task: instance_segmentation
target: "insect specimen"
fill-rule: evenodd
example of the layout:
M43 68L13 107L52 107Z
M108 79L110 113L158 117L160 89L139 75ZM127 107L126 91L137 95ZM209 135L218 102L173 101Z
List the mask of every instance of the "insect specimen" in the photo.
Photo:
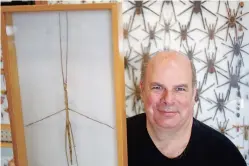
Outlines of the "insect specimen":
M177 15L179 16L186 12L187 11L192 8L192 10L190 18L188 25L188 27L189 27L192 20L193 13L197 14L200 13L201 15L203 26L205 30L204 18L203 20L203 14L202 10L204 9L213 15L216 16L214 13L209 10L204 6L202 5L207 1L191 1L189 2L193 4L191 6L180 13Z
M238 26L240 26L245 29L247 30L247 28L240 23L239 20L241 18L245 15L249 13L249 12L247 12L241 15L238 15L239 5L239 3L237 8L235 12L235 10L231 10L231 8L229 6L229 2L225 2L227 14L227 16L221 15L220 13L216 13L227 20L218 30L219 31L226 29L227 29L226 35L226 39L225 40L227 41L228 34L229 28L234 28L236 38L237 40L237 33L238 29L237 31Z
M238 125L234 126L236 125L233 126L237 129L237 133L239 130L239 128L243 128L243 132L238 135L237 137L243 134L244 140L249 140L249 132L248 134L249 130L249 125L245 125L245 116L243 119L243 125Z
M160 32L158 31L156 31L157 23L156 23L152 28L148 22L148 25L149 31L147 31L143 29L143 31L144 31L149 35L147 36L142 40L147 40L145 39L149 38L149 40L154 40L155 45L157 48L157 45L156 38L162 40L158 35L157 37L156 33Z
M215 53L212 53L212 56L208 55L207 56L207 51L205 47L205 50L206 62L200 59L199 60L203 62L204 64L205 62L205 66L198 70L197 73L206 68L207 68L203 79L205 83L206 84L208 76L208 74L212 74L215 73L216 81L217 85L218 84L218 80L217 71L220 75L221 73L216 69L219 69L225 72L228 72L226 71L220 67L219 68L218 63L222 62L222 61L227 58L225 57L224 57L218 61L216 61L217 51L217 46L215 49Z
M130 77L131 73L130 75L131 69L133 70L137 70L131 63L131 61L135 58L131 58L132 48L130 48L129 51L126 52L126 56L124 58L124 63L125 69L127 72L129 79L130 79L131 75Z
M132 111L134 111L136 115L140 113L142 108L141 103L141 97L140 93L141 93L138 81L136 76L135 75L134 70L132 70L132 86L134 87L131 87L127 85L126 86L131 92L127 97L126 95L126 100L130 99L132 96Z
M187 55L190 60L193 61L191 60L195 60L199 62L200 62L200 59L195 57L197 55L203 51L200 51L195 53L196 44L194 44L194 46L190 48L188 45L185 47L184 45L183 45L185 52L186 53L184 53L180 51L181 53ZM187 47L187 50L186 48Z
M207 32L204 31L200 29L196 28L198 30L202 32L207 34L206 36L201 39L200 40L201 43L204 39L208 38L208 49L210 45L210 40L213 40L215 47L217 47L216 44L215 36L216 37L220 39L220 40L224 41L224 39L218 36L217 35L218 31L219 32L216 28L217 27L218 17L217 18L215 24L209 24L208 26L207 21L205 17L205 23L207 28Z
M245 85L245 86L249 87L249 85L245 84L246 83L241 82L241 79L248 75L249 75L249 72L241 76L240 73L241 63L238 63L238 66L237 64L234 72L233 68L232 66L230 70L230 66L229 62L227 62L228 70L228 76L223 75L225 74L219 73L223 76L228 79L228 81L216 87L218 88L223 86L227 84L229 84L229 86L226 97L228 100L230 95L231 89L232 88L237 88L237 96L240 97L241 97L240 89L240 85L239 84Z
M202 103L201 99L205 100L206 101L211 104L212 104L211 101L210 101L204 97L203 98L202 94L209 89L214 86L214 83L206 88L204 89L203 90L204 80L201 84L199 81L199 83L196 94L195 98L195 102L196 101L198 105L197 106L195 117L196 118L198 118L199 110L202 114Z
M222 123L223 122L218 122L218 119L215 120L217 120L217 124L219 132L230 137L230 138L234 139L235 138L231 136L231 135L227 132L233 128L227 129L227 124L228 126L229 118L228 120L224 120L226 121Z
M124 23L123 28L123 34L124 40L127 40L129 48L131 47L130 42L130 38L134 39L135 41L139 41L139 40L130 34L132 32L140 27L140 25L139 25L132 29L129 29L129 28L131 24L132 17L131 16L128 23Z
M140 15L142 14L144 25L144 29L147 31L145 20L144 11L144 9L148 10L158 16L159 16L158 14L149 8L152 4L155 4L153 3L149 4L151 5L145 6L149 1L137 1L131 2L133 1L127 1L133 6L122 13L124 14L133 9L135 9L133 15L130 28L128 29L131 29L133 27L134 19L136 15Z
M165 23L160 25L163 27L160 31L159 29L159 32L164 31L164 40L163 44L165 47L166 39L166 34L168 34L170 42L171 40L171 36L170 31L176 32L171 28L175 25L176 22L175 21L172 25L171 23L172 19L172 15L169 20L166 20L164 17L164 22L162 23Z
M233 41L229 32L229 37L232 44L231 46L224 44L226 43L221 43L224 45L230 48L231 48L231 50L227 52L224 56L225 56L230 53L232 52L232 58L230 63L232 64L234 57L235 56L239 56L243 66L244 66L244 61L242 55L241 51L242 52L247 54L248 56L249 54L249 53L242 49L246 46L249 45L249 43L245 44L242 46L243 41L244 37L244 33L243 31L242 35L237 38L237 39L234 37Z
M162 15L162 13L164 5L168 5L171 4L173 11L174 15L174 19L177 20L176 17L176 15L174 5L174 1L170 0L165 0L167 1L163 1L162 4L160 11L159 21L161 21ZM182 1L180 1L181 3L185 5L186 4Z
M66 56L65 65L63 66L63 55L62 47L61 19L61 13L59 13L59 20L58 24L59 30L58 30L60 38L59 36L60 46L59 45L60 50L60 55L61 71L63 83L64 101L64 109L63 109L45 117L41 119L31 123L30 123L24 126L27 127L28 127L42 121L51 117L63 111L65 111L66 115L65 136L65 151L66 155L67 163L68 166L74 164L78 166L79 165L78 163L76 149L75 143L70 120L69 115L69 111L71 111L91 120L96 122L107 126L113 129L113 127L109 126L109 125L99 121L91 118L80 113L74 110L73 110L69 107L68 98L67 76L68 62L68 15L66 11L66 48L65 46L66 52ZM75 157L75 163L73 163L73 152Z
M174 39L176 40L180 37L181 37L180 40L180 48L182 45L182 41L186 41L187 47L188 45L188 40L186 39L190 38L191 40L195 40L188 35L188 34L194 31L195 30L197 29L189 30L188 32L188 26L186 25L181 25L178 21L179 29L180 27L180 32L179 32L175 30L172 31L179 33L180 35Z
M209 98L207 99L209 100L213 103L215 103L215 105L207 110L208 111L213 110L211 109L216 108L215 113L213 117L213 121L214 120L216 116L218 111L221 111L219 112L223 113L225 119L226 121L226 110L231 112L234 113L234 111L233 111L226 106L228 103L227 98L224 98L224 97L223 93L219 93L218 96L216 92L214 89L216 100L216 101L213 100Z

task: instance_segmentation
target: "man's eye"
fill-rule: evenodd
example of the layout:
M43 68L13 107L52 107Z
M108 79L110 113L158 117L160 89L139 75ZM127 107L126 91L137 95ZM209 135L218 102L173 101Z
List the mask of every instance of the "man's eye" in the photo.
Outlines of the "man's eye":
M176 87L176 91L186 91L186 89L182 87L178 87L177 89Z
M159 86L152 86L152 89L158 90L163 89Z

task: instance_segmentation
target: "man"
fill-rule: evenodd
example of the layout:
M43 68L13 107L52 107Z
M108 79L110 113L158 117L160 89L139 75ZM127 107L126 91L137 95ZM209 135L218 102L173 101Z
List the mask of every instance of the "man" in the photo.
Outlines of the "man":
M196 87L196 75L194 65L186 56L174 51L167 51L159 53L150 59L142 76L140 85L141 91L141 97L144 103L145 113L131 117L127 119L128 163L129 166L246 166L245 161L239 151L231 141L225 136L208 126L193 118L193 108L195 103Z

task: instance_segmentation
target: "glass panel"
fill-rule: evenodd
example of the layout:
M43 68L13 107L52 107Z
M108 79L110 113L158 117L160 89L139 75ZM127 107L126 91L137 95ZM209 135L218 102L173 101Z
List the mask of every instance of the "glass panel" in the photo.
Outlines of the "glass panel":
M29 165L44 166L44 165L63 166L67 165L65 145L65 134L66 120L69 119L71 123L72 134L74 139L75 147L74 149L72 140L72 165L84 165L89 165L93 166L106 165L111 166L117 165L116 147L115 116L115 108L113 74L112 34L111 25L111 12L102 10L104 11L83 11L57 12L23 13L17 13L13 15L13 23L15 31L15 42L22 102L22 108L25 127L25 132L28 160ZM68 159L70 163L70 155L69 150L67 147ZM67 138L66 147L70 146ZM68 107L69 116L65 113ZM64 96L69 97L66 101Z

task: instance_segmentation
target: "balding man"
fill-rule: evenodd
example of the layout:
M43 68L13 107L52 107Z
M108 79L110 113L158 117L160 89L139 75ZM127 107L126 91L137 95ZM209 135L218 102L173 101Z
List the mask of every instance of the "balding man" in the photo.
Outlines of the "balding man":
M193 63L186 56L174 51L164 51L159 53L151 58L148 63L142 76L140 85L141 89L141 95L144 105L145 113L137 115L127 119L128 158L128 165L131 166L246 166L245 161L239 151L231 141L225 136L208 126L194 118L193 118L196 90L196 73Z

